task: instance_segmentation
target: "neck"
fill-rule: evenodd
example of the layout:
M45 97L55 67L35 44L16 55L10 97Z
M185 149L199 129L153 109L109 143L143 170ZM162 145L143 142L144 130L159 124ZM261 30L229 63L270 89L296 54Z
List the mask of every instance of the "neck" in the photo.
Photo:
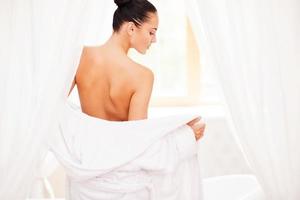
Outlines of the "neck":
M129 51L130 45L129 40L127 36L121 33L114 32L106 43L107 44L114 47L115 48L119 49L119 50L127 55L128 51Z

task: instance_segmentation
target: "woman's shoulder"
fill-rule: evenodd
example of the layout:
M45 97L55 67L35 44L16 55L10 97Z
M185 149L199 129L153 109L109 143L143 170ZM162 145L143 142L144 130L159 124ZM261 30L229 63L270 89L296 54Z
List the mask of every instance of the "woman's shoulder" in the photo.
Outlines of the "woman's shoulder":
M154 77L154 74L152 70L148 67L135 62L133 62L134 74L135 80L139 82L142 81L147 81L145 80L152 81L153 81Z
M90 61L91 62L99 62L103 56L102 57L104 50L102 49L104 49L102 45L100 46L84 46L83 50L82 51L82 57Z

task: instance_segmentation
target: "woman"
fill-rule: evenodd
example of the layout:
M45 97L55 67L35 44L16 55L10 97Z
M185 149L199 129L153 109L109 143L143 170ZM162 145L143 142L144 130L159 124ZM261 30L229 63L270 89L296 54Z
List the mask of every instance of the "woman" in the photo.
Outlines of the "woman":
M118 7L114 13L113 22L113 33L107 42L101 46L93 47L85 47L83 51L78 69L70 91L77 85L82 111L91 116L113 121L117 121L138 120L147 118L148 106L152 91L154 76L152 71L148 68L135 62L127 56L129 49L133 48L144 55L152 43L156 42L156 32L158 28L158 16L156 8L146 0L114 0ZM200 118L197 118L187 124L194 130L196 140L200 139L203 135L205 124L199 122Z
M71 89L77 84L82 111L86 114L75 113L69 109L62 118L59 137L61 142L58 146L53 148L55 153L66 168L68 184L68 199L76 200L105 199L135 200L172 199L186 199L197 200L201 199L201 188L196 140L202 137L205 127L204 123L198 123L200 119L193 116L187 118L180 116L172 118L141 120L147 118L147 112L153 84L154 77L151 70L131 60L127 55L129 49L133 48L144 55L150 45L156 41L156 33L158 26L158 17L156 9L148 0L114 0L118 7L114 14L113 23L113 33L107 42L100 46L94 47L85 47Z

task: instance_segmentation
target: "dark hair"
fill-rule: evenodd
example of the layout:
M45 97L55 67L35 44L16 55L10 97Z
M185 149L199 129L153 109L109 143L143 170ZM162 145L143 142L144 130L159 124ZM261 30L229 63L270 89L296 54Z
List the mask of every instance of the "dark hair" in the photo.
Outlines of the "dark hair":
M156 13L157 11L154 5L148 1L146 0L114 0L118 7L114 13L113 20L113 30L117 32L120 28L123 23L131 21L132 22L138 27L144 22L148 20L149 18L148 14L151 13Z

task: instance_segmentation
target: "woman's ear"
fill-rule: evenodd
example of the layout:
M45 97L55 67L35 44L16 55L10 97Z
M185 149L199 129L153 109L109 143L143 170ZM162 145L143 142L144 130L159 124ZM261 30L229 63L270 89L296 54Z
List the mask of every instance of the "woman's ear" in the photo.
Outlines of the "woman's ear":
M127 27L127 32L130 36L134 34L133 33L135 29L135 24L132 22L128 22Z

